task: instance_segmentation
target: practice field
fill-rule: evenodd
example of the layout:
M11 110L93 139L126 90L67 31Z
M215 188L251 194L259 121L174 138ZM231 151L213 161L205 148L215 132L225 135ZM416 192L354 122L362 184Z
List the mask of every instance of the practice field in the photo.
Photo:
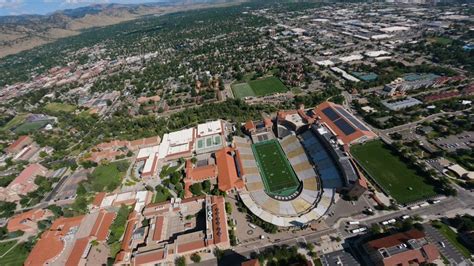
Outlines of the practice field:
M278 78L274 77L268 77L266 78L249 81L249 84L256 96L262 96L274 93L281 93L286 92L289 90L288 89Z
M250 81L247 83L232 84L232 88L235 98L243 98L253 96L263 96L275 93L280 93L287 92L288 88L276 77L269 77Z
M236 84L232 85L232 88L234 96L239 99L251 96L255 96L255 94L249 84L245 83L238 83L240 84Z
M15 133L20 134L24 134L29 133L35 131L44 127L52 121L47 120L43 120L43 121L30 122L26 122L22 124L13 130Z
M425 179L417 174L413 169L409 168L405 163L401 161L399 157L391 152L389 148L385 147L383 142L379 141L373 141L364 144L351 147L351 153L355 158L375 181L400 204L404 204L428 198L436 194L434 186L425 182Z
M252 149L254 154L265 186L265 190L270 194L280 196L289 196L296 191L299 185L299 182L282 149L278 141L276 140L271 140L267 141L261 142L252 145Z

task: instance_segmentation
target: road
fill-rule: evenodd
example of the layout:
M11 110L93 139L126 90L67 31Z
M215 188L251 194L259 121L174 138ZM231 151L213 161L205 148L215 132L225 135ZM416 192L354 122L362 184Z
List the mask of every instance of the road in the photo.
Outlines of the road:
M458 196L442 199L440 203L433 204L414 210L402 209L397 211L387 212L382 212L373 216L368 216L363 219L359 219L360 223L358 226L369 226L374 223L379 223L385 220L396 218L404 215L419 216L426 220L437 219L443 216L453 216L464 213L474 213L474 195L458 186L454 186L458 191ZM291 246L303 242L319 243L321 237L333 234L338 234L344 238L350 237L355 235L346 230L346 221L353 220L348 218L343 218L334 224L333 228L309 233L298 237L298 236L263 245L258 241L248 244L235 247L234 250L225 255L221 263L223 265L238 265L243 260L250 258L251 253L255 252L259 252L270 246L277 245L281 245L285 244ZM218 260L212 259L203 262L197 265L216 265ZM459 256L455 257L456 253L450 253L445 257L454 258L458 262ZM235 262L239 259L241 261Z
M414 128L419 124L432 119L443 116L452 115L458 115L464 113L462 112L467 112L471 110L472 108L472 107L461 111L447 112L442 112L430 115L419 120L414 122L409 123L383 130L379 131L387 135L393 133L409 129Z

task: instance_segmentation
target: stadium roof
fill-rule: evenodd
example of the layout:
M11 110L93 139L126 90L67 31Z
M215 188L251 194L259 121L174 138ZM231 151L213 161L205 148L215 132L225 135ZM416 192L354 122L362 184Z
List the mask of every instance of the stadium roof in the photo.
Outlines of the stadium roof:
M320 119L320 121L327 125L334 134L345 144L350 144L358 142L362 139L369 140L378 136L373 132L358 119L346 110L340 105L329 102L324 102L316 107L314 111L316 116Z

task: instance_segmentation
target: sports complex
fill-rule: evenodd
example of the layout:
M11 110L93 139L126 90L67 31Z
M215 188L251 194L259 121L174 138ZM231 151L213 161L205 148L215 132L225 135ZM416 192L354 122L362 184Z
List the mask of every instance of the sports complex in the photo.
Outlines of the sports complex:
M265 221L281 227L301 226L320 219L328 212L334 201L336 192L347 192L357 196L365 192L367 188L352 160L345 151L351 144L377 137L371 132L364 132L367 128L352 116L348 118L349 113L336 111L340 106L326 103L308 111L299 110L295 111L280 111L275 119L271 120L267 118L264 122L247 122L244 127L248 137L234 137L233 143L238 154L238 167L239 175L245 180L245 188L238 191L240 198L250 211L255 215ZM320 112L321 108L332 115L332 119L325 117ZM330 128L340 124L342 128ZM341 120L337 123L331 124L333 120Z

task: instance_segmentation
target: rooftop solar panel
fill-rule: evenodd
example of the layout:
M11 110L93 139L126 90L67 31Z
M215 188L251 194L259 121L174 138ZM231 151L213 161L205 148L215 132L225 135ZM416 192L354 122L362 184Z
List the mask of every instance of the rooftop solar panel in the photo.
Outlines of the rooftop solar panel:
M339 119L333 123L346 135L349 135L357 131L345 120L343 119Z
M366 127L343 108L341 107L336 107L336 108L340 114L341 114L345 117L355 126L360 129L365 131L369 131L370 130Z
M333 121L334 121L339 118L341 117L330 107L328 107L322 110L322 111L327 117Z

